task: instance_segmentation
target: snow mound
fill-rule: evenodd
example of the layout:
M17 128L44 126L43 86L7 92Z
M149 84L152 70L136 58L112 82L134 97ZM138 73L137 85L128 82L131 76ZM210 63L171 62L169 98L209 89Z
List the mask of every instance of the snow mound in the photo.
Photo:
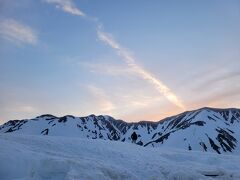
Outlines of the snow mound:
M133 145L133 144L116 141L92 140L92 139L68 137L54 136L20 135L21 134L0 134L0 179L7 180L18 179L31 180L35 179L54 180L93 179L165 179L169 180L207 179L223 179L225 180L240 179L240 156L236 155L219 155L214 153L194 151L188 151L165 148L151 148Z

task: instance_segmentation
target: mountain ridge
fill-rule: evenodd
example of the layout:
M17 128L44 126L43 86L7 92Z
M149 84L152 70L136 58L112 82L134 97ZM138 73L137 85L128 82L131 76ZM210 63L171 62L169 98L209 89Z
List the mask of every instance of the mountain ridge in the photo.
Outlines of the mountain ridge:
M150 121L128 122L111 117L107 115L97 115L92 114L88 116L81 117L77 117L70 115L59 117L49 114L44 114L32 119L14 120L9 121L0 126L0 133L11 133L24 134L43 135L79 137L83 138L111 140L126 142L133 142L139 145L147 147L160 147L164 146L190 150L195 150L215 152L219 154L228 153L239 152L238 141L240 141L240 135L239 131L240 125L240 109L236 108L225 108L227 109L218 108L204 107L199 109L184 112L177 115L165 118L159 121ZM137 135L137 139L133 140L131 135L135 132Z
M182 114L191 112L201 110L207 109L214 110L235 110L240 111L240 108L233 108L235 107L227 108L219 108L211 107L205 106L207 107L204 107L196 109L184 111L178 114L174 115L168 116L162 119L154 121L155 120L147 120L131 121L127 121L120 119L116 119L114 120L124 121L124 122L132 124L137 123L147 123L145 122L153 123L157 123L161 121L163 121L169 118L174 118L172 117L178 116ZM34 118L36 118L44 116L50 116L58 118L61 118L67 116L79 117L74 115L69 114L62 116L58 116L51 114L46 113L46 114L39 115ZM81 116L81 117L98 116L105 116L114 117L110 115L101 115L92 114L85 116ZM6 122L12 121L19 121L19 119L11 119ZM0 126L6 123L5 121L5 123L1 124L0 125ZM23 118L22 120L24 120Z

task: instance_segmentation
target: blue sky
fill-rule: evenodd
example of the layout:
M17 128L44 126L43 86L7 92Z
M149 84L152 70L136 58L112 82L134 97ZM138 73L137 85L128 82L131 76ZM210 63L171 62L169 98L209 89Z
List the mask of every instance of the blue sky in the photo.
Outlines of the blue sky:
M59 116L69 114L80 116L91 114L108 114L128 121L151 120L156 120L188 110L199 108L204 106L221 107L240 107L240 6L240 2L236 0L211 0L195 1L189 0L173 1L115 1L105 0L97 1L81 0L77 1L69 0L1 0L0 5L0 99L0 122L12 119L31 118L41 114L50 113Z

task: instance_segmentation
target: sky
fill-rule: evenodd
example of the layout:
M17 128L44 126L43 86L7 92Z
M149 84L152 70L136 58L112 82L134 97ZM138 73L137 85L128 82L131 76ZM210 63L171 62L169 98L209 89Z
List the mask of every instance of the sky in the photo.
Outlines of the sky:
M158 121L168 116L175 115L184 111L207 107L227 108L231 107L240 108L240 0L204 0L200 1L186 0L161 0L145 1L147 0L117 1L103 0L99 1L81 0L0 0L0 123L13 119L19 119L32 118L42 114L86 116L92 114L101 115L109 115L130 122L144 120Z

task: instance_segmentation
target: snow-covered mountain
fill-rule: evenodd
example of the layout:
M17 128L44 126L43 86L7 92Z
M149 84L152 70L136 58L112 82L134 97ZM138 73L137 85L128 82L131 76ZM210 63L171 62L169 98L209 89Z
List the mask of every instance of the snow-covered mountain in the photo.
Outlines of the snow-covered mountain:
M57 117L49 114L39 116L33 119L17 120L8 121L8 122L0 126L0 133L26 134L33 135L49 135L54 136L77 137L93 139L100 139L127 142L132 142L132 134L135 132L137 136L136 144L149 147L169 147L190 150L207 151L219 153L240 153L238 142L240 139L240 109L225 109L203 108L197 110L185 112L181 114L161 120L157 122L144 121L133 123L129 123L121 120L117 120L109 116L98 116L92 115L85 117L76 117L69 115L61 117Z

